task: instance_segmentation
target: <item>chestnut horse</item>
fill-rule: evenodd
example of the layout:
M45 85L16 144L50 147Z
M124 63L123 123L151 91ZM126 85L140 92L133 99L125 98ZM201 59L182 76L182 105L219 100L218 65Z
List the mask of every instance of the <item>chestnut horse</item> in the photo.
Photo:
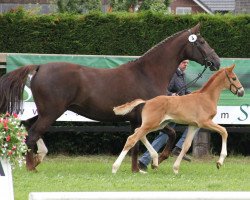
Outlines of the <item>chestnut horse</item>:
M112 172L116 173L129 149L134 146L137 141L141 140L148 150L153 160L152 166L154 168L158 167L158 154L147 140L146 135L151 132L161 129L166 126L169 122L173 122L181 124L189 124L187 136L183 144L182 151L175 162L173 167L174 173L178 173L181 160L190 147L195 133L200 128L205 128L216 132L220 134L222 138L222 147L219 159L217 162L217 168L220 168L227 154L227 140L228 134L225 128L217 124L212 121L217 112L217 104L221 93L223 89L229 89L234 94L240 97L244 96L244 90L239 80L233 71L235 64L227 68L224 68L215 73L202 88L190 94L183 96L158 96L152 99L148 100L137 99L131 102L114 108L115 115L124 115L130 112L137 106L144 103L141 114L142 123L140 127L136 129L133 135L129 136L122 152L113 165Z
M159 95L165 95L167 87L180 62L185 59L189 59L197 62L202 65L208 66L212 70L218 70L220 65L219 57L199 33L200 25L198 24L191 29L181 31L167 38L151 49L135 61L129 62L113 69L102 69L92 68L64 62L59 62L37 65L33 65L25 66L16 70L6 74L0 78L0 113L9 112L19 112L22 105L22 95L26 80L32 76L30 81L32 94L38 111L38 115L24 122L28 130L27 146L30 150L26 156L26 166L28 170L36 170L36 166L41 162L47 151L41 139L40 139L49 126L67 110L73 111L78 114L94 120L112 122L129 121L133 130L141 125L140 112L140 108L136 109L127 116L116 116L113 112L113 107L138 98L150 99ZM139 170L137 162L138 148L132 151L132 172L138 172ZM34 149L37 141L38 147L37 155L34 155ZM169 144L174 141L174 136L170 136Z

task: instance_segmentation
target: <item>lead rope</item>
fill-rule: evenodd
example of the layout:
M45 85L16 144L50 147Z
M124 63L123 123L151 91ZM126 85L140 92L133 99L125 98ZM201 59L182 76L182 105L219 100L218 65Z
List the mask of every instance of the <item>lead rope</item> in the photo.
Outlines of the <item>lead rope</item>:
M179 95L182 90L190 88L192 85L196 83L199 78L201 78L203 74L206 70L208 66L206 65L205 64L203 71L200 73L198 75L195 79L191 81L182 87L180 89L176 94Z

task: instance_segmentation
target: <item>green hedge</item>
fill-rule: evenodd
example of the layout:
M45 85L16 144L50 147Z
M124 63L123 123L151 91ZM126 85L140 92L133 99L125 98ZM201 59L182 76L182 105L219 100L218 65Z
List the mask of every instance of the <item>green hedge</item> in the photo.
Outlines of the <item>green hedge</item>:
M203 23L201 33L216 51L220 57L250 57L249 44L250 38L250 27L249 23L250 15L209 15L205 14L193 15L184 15L180 16L174 15L166 15L148 12L135 14L127 13L113 13L109 14L95 13L84 15L61 14L41 15L36 15L27 13L20 9L13 13L6 13L0 16L0 52L21 53L37 53L60 54L84 54L107 55L141 55L157 43L176 32L191 27L199 22Z

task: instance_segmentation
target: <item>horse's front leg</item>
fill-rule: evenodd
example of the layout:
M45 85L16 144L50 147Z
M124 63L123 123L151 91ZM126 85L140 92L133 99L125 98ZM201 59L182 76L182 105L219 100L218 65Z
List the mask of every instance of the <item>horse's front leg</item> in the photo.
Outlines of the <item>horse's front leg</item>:
M166 127L163 128L165 129L162 129L163 132L169 136L167 137L169 137L165 147L161 153L159 157L158 163L160 164L162 162L169 157L169 156L171 152L172 148L174 145L176 138L176 134L175 130L171 127L170 126L166 126Z

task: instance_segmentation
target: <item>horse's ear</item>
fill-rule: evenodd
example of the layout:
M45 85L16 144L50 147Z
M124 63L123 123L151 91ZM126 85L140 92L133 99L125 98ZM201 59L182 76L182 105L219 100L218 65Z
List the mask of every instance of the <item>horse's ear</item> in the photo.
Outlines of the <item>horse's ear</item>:
M201 26L200 22L192 28L192 33L199 33L200 32L200 28Z
M228 67L228 69L231 73L235 67L235 64L232 64L232 65Z

